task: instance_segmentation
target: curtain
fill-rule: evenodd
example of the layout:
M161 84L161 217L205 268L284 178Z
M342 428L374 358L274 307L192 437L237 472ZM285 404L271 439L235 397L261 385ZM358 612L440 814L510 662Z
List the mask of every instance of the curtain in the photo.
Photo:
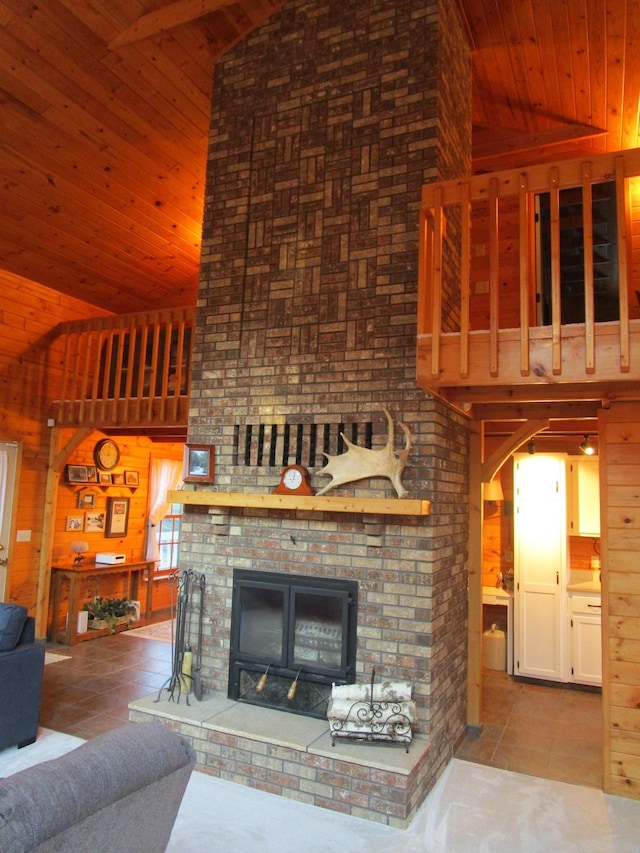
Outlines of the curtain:
M166 500L167 491L179 488L182 484L182 462L174 460L158 458L152 458L151 462L149 494L149 511L147 527L145 559L159 561L159 547L156 532L157 527L165 516L170 505Z

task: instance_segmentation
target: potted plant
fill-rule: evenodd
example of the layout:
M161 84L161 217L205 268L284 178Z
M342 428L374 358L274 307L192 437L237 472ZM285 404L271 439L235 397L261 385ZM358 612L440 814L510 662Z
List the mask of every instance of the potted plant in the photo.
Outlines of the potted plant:
M85 603L83 609L88 612L88 629L100 630L108 627L111 633L115 632L116 626L125 622L132 623L136 608L132 601L126 598L109 598L103 599L96 597L93 601Z

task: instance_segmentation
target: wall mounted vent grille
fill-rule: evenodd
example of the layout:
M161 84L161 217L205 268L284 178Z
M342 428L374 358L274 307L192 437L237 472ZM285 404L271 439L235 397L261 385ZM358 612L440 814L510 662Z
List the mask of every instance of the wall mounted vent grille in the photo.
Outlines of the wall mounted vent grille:
M323 466L325 462L323 452L333 455L343 453L346 449L341 432L353 443L372 448L373 422L357 423L330 423L320 424L300 423L245 425L236 425L234 429L234 457L233 461L234 465L281 467L291 464L303 465L310 468Z

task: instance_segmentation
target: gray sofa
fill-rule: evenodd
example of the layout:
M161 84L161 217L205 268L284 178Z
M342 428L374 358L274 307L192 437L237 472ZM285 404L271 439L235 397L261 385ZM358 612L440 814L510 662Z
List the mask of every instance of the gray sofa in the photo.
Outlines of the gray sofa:
M90 740L63 756L28 768L0 781L0 850L4 853L55 853L125 853L158 853L165 850L195 761L195 753L188 743L158 721L130 724Z
M0 684L2 688L2 697L0 703L0 750L15 746L21 747L34 742L37 735L40 709L45 651L44 645L35 642L35 620L28 616L27 608L12 603L0 603Z

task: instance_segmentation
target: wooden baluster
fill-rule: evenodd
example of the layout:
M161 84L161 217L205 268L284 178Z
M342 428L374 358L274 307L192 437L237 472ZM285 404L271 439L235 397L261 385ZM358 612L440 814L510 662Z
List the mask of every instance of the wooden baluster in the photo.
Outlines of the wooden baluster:
M82 356L82 360L84 367L79 395L79 401L78 420L81 424L86 422L86 416L85 411L87 399L87 390L89 386L89 373L90 369L95 367L94 363L90 357L90 352L91 334L89 330L85 330L78 338L79 351Z
M442 188L437 188L434 193L433 230L432 301L432 322L431 331L432 335L431 374L434 379L439 378L440 370L440 355L442 320L442 277L443 237L444 227L442 201Z
M498 178L492 177L489 183L489 295L490 331L489 335L490 349L490 376L497 377L499 372L498 342L499 320L499 190Z
M426 192L423 188L423 200L419 216L418 277L417 312L417 335L428 334L431 321L431 304L429 300L432 284L431 267L433 244L433 229L431 211L426 208L424 198Z
M150 367L148 401L147 417L150 422L153 418L153 405L155 397L155 393L157 373L159 346L159 324L154 320L152 320L153 328L153 341Z
M130 407L132 395L133 376L136 365L136 344L139 333L138 328L132 324L128 329L125 334L128 340L129 347L126 370L123 409L123 422L128 423L130 419Z
M97 419L97 414L98 402L100 394L100 369L103 364L103 351L106 347L106 341L107 339L102 319L99 319L96 331L96 343L97 353L91 393L91 403L89 413L89 423L96 423ZM106 372L106 359L105 357L104 369Z
M550 172L550 221L551 243L551 284L552 316L552 373L558 376L561 372L561 293L560 254L559 175L557 167L551 167Z
M618 262L620 333L620 369L622 373L630 371L629 307L628 281L629 261L629 248L627 236L630 232L630 205L626 203L626 184L624 174L624 160L623 156L617 156L615 161L616 200L617 222Z
M136 420L140 421L142 410L142 401L145 394L145 383L147 367L146 355L149 335L149 329L151 322L147 314L143 320L141 337L137 386L136 393L135 416Z
M67 327L64 340L64 350L61 389L61 394L57 414L57 420L59 424L64 423L65 419L66 403L67 397L71 394L69 381L70 345L71 333Z
M470 190L469 182L465 182L462 186L462 194L460 206L461 250L460 292L461 306L460 331L460 378L467 378L469 374L469 344L470 322L470 277L471 255L471 223Z
M520 274L520 371L523 376L530 375L530 308L531 300L535 298L535 281L533 275L532 260L535 256L532 248L534 237L533 230L534 224L531 212L531 202L528 190L526 173L521 173L519 184L519 252Z
M584 283L585 331L585 369L587 373L593 373L595 369L594 290L593 245L593 220L592 197L591 165L588 161L582 164L582 195L583 229Z

